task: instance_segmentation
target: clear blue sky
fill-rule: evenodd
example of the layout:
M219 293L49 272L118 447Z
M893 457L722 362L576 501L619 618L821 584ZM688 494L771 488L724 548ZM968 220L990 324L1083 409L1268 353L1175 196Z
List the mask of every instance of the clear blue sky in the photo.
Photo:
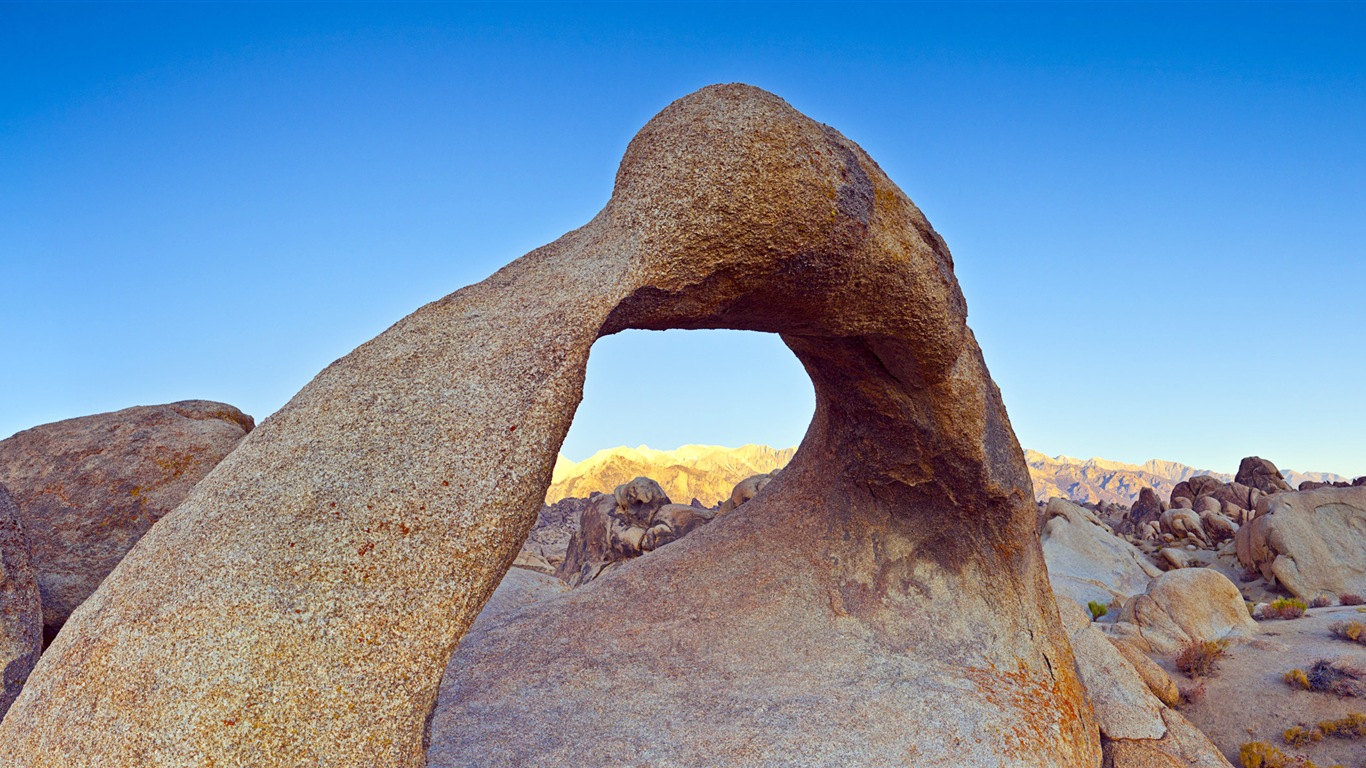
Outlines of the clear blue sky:
M1298 469L1366 474L1366 7L1360 4L948 5L228 5L167 3L152 5L0 4L0 436L57 418L186 398L223 399L263 419L327 364L409 312L585 222L606 202L619 158L633 132L670 101L711 82L745 81L768 89L862 144L927 214L953 250L974 326L1023 444L1043 451L1135 461L1160 457L1227 471L1250 452ZM586 399L564 451L574 459L616 444L797 443L811 414L811 389L792 357L772 336L673 332L624 334L595 346Z

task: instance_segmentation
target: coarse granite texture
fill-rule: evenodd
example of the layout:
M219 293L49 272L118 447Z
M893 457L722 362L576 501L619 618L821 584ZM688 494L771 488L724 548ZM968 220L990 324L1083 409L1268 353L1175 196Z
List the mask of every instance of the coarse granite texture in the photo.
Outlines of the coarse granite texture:
M217 466L180 507L156 525L75 614L41 660L0 731L0 751L22 766L422 766L425 727L451 652L514 558L543 501L556 455L580 399L590 347L598 337L626 329L727 328L780 333L812 377L818 399L812 425L791 464L768 489L822 532L829 556L793 562L805 574L785 596L831 601L839 631L857 631L888 662L924 675L922 706L890 724L897 747L923 739L927 749L900 754L922 766L1096 766L1100 739L1058 619L1035 529L1035 506L1024 458L972 334L947 248L916 207L857 145L766 92L743 85L712 86L673 103L646 125L628 146L610 202L592 221L478 283L427 305L327 368ZM876 764L885 729L852 746L846 764ZM760 496L730 526L765 524Z

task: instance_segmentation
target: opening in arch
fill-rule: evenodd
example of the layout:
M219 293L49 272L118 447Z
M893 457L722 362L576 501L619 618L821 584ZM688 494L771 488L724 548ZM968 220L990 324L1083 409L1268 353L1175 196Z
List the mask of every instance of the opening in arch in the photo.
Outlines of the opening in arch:
M731 449L752 446L771 448L789 457L808 427L814 408L814 395L809 377L791 352L776 334L730 331L626 331L595 342L587 368L584 395L562 448L548 499L587 495L592 491L608 492L632 477L618 478L634 465L646 468L675 460L697 472L659 479L675 502L688 503L695 497L710 507L725 497L714 490L725 484L725 494L738 479L719 455L703 461L700 450L676 451L683 446L713 446ZM666 456L638 452L640 447L670 453Z
M528 591L516 588L530 579L517 568L551 576L575 588L618 566L679 539L755 497L792 458L813 414L816 399L808 375L776 334L720 330L651 332L631 330L597 340L589 357L582 401L557 459L544 504L513 565L510 583L484 610L491 615L554 592L560 585L543 579L548 590Z

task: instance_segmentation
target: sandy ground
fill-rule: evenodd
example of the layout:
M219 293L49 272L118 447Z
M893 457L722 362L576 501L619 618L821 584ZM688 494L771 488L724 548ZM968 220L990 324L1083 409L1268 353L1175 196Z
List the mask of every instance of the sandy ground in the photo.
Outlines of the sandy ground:
M1259 622L1262 632L1257 639L1232 647L1214 675L1205 680L1206 695L1201 702L1183 706L1180 711L1213 740L1234 765L1238 765L1237 752L1243 743L1263 740L1290 754L1304 754L1321 766L1339 764L1352 768L1366 768L1366 739L1350 740L1327 738L1305 749L1292 749L1283 742L1280 734L1287 728L1345 716L1352 711L1366 713L1366 699L1342 699L1330 694L1293 689L1283 681L1283 674L1295 668L1306 669L1318 659L1352 657L1366 668L1366 647L1336 639L1329 633L1328 626L1337 620L1366 620L1366 613L1352 606L1311 609L1305 617L1295 620L1274 620ZM1183 686L1191 682L1175 671L1170 659L1158 659Z

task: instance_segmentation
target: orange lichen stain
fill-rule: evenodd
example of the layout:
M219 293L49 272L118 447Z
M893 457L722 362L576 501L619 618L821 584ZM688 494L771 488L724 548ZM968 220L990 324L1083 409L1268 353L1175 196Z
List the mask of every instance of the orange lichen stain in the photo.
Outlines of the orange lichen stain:
M1041 675L1032 674L1020 660L1015 671L1002 670L992 665L988 668L965 667L963 674L975 684L987 702L999 707L1016 711L1021 715L1003 735L1002 745L1023 763L1056 743L1058 733L1079 748L1084 741L1081 725L1081 715L1076 706L1077 695L1069 695L1057 680L1049 679L1045 682Z
M373 550L375 546L373 542L367 542L358 549L358 555L364 555L368 553Z

